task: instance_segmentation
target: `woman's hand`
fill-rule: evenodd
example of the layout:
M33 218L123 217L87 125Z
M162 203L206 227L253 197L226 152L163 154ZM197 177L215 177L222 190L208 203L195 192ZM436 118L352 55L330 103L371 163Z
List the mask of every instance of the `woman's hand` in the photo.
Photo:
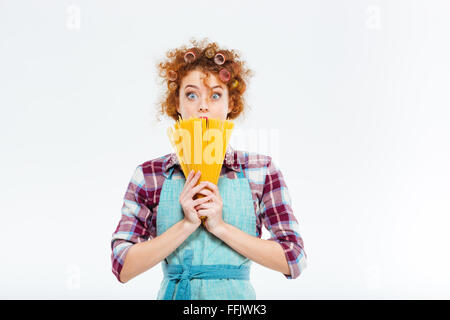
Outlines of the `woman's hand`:
M198 205L195 208L199 217L202 216L206 216L205 226L210 233L216 234L225 224L222 217L223 202L217 186L215 184L208 181L204 181L204 188L200 191L198 193L202 194L206 197L201 199L208 198L209 201Z
M198 186L195 186L199 179L202 172L198 171L195 175L192 169L186 180L184 188L180 194L179 201L183 210L184 214L184 220L191 225L197 227L201 224L201 220L198 215L195 207L204 203L210 200L209 196L193 200L194 195L198 193L201 189L205 187L205 182L201 182Z

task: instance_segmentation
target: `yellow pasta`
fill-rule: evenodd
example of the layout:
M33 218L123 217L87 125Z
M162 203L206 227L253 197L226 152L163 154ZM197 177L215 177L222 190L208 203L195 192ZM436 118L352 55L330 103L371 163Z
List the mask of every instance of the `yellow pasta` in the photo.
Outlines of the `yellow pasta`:
M206 118L194 118L190 117L189 119L179 119L174 126L169 128L167 132L170 141L174 149L185 177L187 177L191 170L202 172L198 183L205 181L209 181L217 185L220 175L226 150L235 124L229 120L225 120ZM196 198L204 197L197 193ZM201 217L203 222L206 217Z

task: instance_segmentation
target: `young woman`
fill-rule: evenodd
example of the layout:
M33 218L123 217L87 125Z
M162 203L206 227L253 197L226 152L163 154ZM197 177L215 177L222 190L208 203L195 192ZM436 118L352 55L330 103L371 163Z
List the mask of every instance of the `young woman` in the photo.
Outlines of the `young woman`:
M283 274L288 279L296 279L306 266L306 257L302 239L298 232L298 224L292 210L288 190L281 172L274 164L270 156L235 150L228 144L218 185L208 182L198 183L201 172L192 172L185 178L175 153L168 154L156 159L147 161L137 167L125 193L121 219L112 237L112 271L119 281L124 283L162 262L164 276L156 299L256 299L255 291L249 280L250 265L253 261ZM202 117L230 120L237 118L244 109L244 94L248 77L251 73L235 51L220 49L216 42L210 43L206 39L201 42L191 40L192 46L178 48L167 52L167 61L158 63L159 71L168 87L161 105L161 112L175 120L179 118ZM272 237L267 240L261 239L262 225L268 230ZM207 216L205 226L201 224L200 216ZM206 197L193 200L198 192Z

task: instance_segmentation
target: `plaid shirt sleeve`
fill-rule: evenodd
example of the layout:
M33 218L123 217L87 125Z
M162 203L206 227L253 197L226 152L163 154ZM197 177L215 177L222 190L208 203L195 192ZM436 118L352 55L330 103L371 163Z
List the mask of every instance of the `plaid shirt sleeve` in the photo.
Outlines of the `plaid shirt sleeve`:
M126 254L133 244L146 241L152 238L150 234L148 224L152 215L152 211L147 207L146 202L148 198L142 166L138 166L135 171L130 181L124 197L123 205L121 211L121 218L115 231L112 235L111 245L112 251L111 257L112 263L112 272L121 283L120 273L124 263Z
M290 270L290 275L283 274L288 279L295 279L301 274L306 267L306 255L304 248L303 241L298 230L298 222L293 213L290 196L282 174L277 168L273 162L271 157L268 157L269 161L267 167L261 203L261 210L264 225L272 236L269 240L277 241L283 248Z

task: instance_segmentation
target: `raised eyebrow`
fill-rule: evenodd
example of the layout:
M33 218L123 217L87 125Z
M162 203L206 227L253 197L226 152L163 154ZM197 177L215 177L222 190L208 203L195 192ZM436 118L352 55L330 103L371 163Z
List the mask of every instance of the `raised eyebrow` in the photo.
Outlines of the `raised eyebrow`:
M200 89L196 86L194 85L187 85L186 84L185 89L189 87L192 87L196 89ZM218 86L215 86L211 89L219 88L223 90L223 87L220 85L216 85Z

